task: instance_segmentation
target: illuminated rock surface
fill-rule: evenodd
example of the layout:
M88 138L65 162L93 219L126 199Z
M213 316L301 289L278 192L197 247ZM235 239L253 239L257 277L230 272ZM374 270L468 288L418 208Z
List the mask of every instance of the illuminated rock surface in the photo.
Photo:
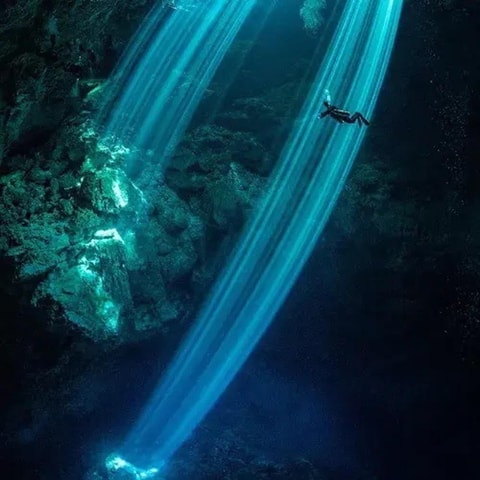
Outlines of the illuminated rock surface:
M33 296L33 304L37 305L48 300L57 303L66 319L73 322L89 335L98 340L105 338L118 336L127 332L129 317L133 306L126 268L126 259L125 244L115 229L104 231L98 231L88 243L78 247L76 258L77 263L62 265L48 275L47 279L41 282Z

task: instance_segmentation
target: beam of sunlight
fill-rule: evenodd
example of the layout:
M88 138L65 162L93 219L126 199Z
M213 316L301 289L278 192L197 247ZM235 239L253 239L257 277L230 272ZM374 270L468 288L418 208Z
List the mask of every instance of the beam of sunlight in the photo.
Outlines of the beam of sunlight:
M268 190L202 309L195 323L138 421L131 431L121 451L126 457L143 465L159 465L170 458L205 416L239 370L274 317L294 283L320 235L341 191L365 134L365 128L360 129L355 125L341 125L328 118L318 121L317 114L322 108L325 89L330 90L334 104L363 112L369 119L372 114L385 76L398 26L403 0L346 0L336 31L297 121L279 159ZM176 113L166 112L166 120L171 121Z
M111 79L112 88L99 115L99 123L104 125L104 137L129 144L143 151L150 151L157 161L160 174L168 157L173 151L190 120L203 94L230 45L258 0L204 0L190 3L188 7L182 7L182 2L177 2L178 8L172 9L159 3L148 16Z
M277 0L267 0L263 2L257 0L256 4L257 10L252 12L255 16L255 22L253 27L250 25L251 30L248 35L248 46L243 45L243 52L233 61L227 61L228 67L226 68L224 61L219 67L221 77L217 79L214 75L212 79L212 83L210 87L215 90L215 98L213 102L213 106L209 108L210 112L208 118L203 118L201 123L208 123L214 119L224 102L229 90L232 86L238 76L241 69L245 62L247 57L254 48L256 43L270 16L277 6ZM243 40L237 37L236 42ZM232 48L228 53L232 54Z

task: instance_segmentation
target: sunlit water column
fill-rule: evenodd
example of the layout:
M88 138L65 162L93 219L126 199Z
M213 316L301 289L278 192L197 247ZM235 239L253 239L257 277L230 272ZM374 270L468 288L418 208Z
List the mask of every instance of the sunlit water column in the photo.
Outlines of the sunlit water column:
M371 116L383 82L395 38L403 0L342 0L344 7L337 29L294 129L283 150L267 193L201 311L193 327L122 449L124 456L144 465L161 464L171 456L192 432L216 401L245 361L280 307L294 283L320 235L340 193L366 132L355 125L338 125L330 119L318 120L315 116L322 107L325 89L330 89L334 103ZM375 117L371 128L375 128Z
M160 1L147 17L110 80L110 90L99 115L99 124L104 126L104 137L113 141L125 143L144 152L148 150L155 158L159 173L185 130L203 94L229 47L258 0L176 0L177 9L170 8Z

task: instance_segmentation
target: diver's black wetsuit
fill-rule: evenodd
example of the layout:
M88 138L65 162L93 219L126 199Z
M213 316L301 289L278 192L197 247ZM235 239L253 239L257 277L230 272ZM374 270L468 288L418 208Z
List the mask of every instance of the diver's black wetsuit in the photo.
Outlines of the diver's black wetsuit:
M319 114L319 118L323 118L326 116L330 116L335 120L340 123L348 123L350 124L358 122L359 127L363 125L369 126L370 122L360 113L356 112L352 114L345 110L340 109L326 101L325 100L324 105L327 109Z

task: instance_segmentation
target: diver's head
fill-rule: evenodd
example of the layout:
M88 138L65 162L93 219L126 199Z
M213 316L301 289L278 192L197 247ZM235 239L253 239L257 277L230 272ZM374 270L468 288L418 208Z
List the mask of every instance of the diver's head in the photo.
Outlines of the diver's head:
M330 103L328 101L324 101L323 103L325 107L330 108Z

